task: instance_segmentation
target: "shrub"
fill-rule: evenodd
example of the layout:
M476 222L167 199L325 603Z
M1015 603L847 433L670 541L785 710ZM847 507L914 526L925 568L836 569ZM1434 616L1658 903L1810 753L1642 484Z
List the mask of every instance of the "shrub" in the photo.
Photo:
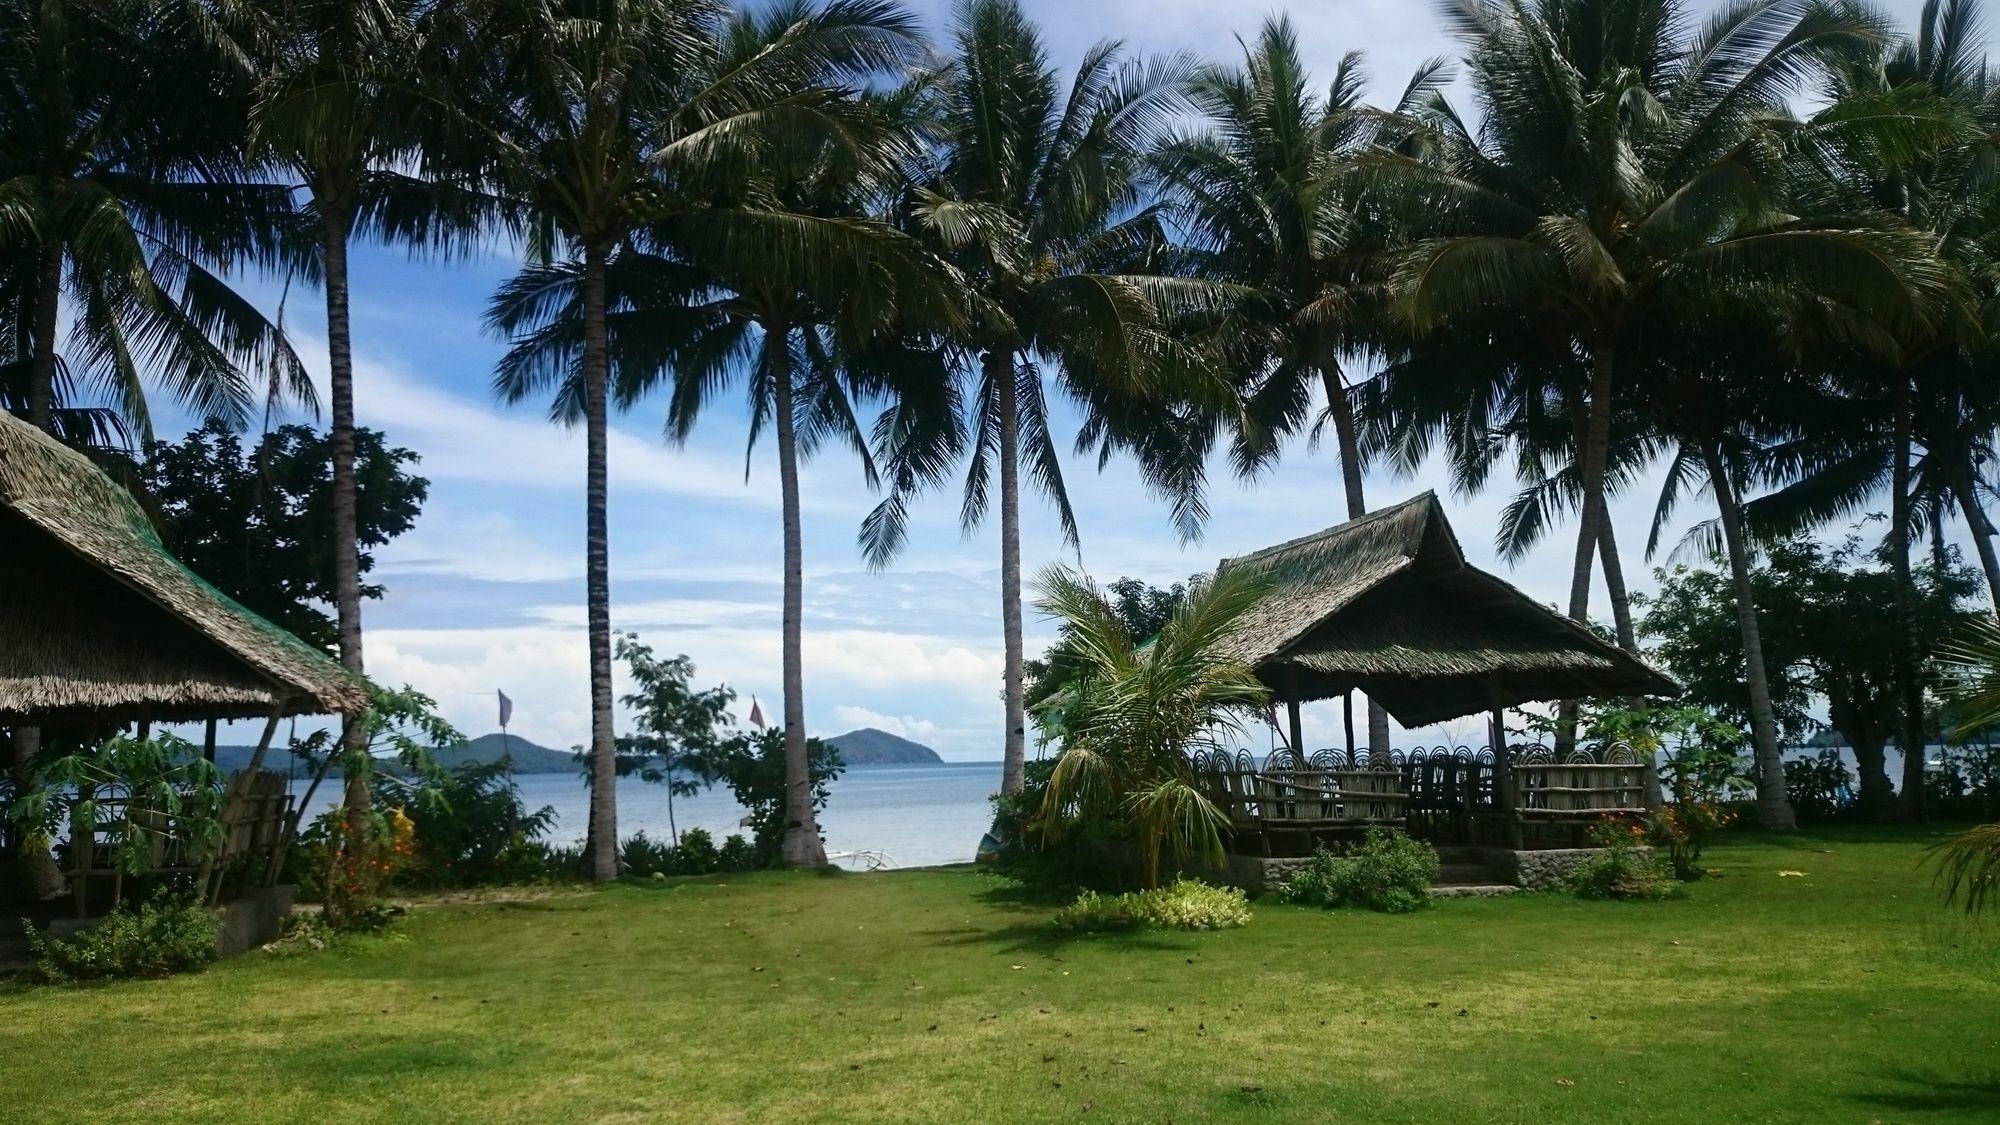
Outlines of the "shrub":
M1836 749L1823 749L1814 758L1790 759L1783 762L1788 798L1799 820L1804 823L1827 823L1840 819L1852 809L1854 801L1853 779Z
M1276 895L1281 901L1326 907L1361 907L1382 912L1403 913L1420 909L1429 904L1428 890L1441 867L1437 853L1430 845L1399 831L1369 828L1362 842L1339 856L1321 847L1310 861L1277 888Z
M1565 879L1565 884L1576 897L1593 899L1657 900L1678 897L1686 892L1684 886L1662 862L1639 849L1646 836L1646 827L1633 822L1608 820L1591 829L1591 841L1601 850L1575 867Z
M200 968L215 958L219 924L213 913L197 904L156 896L134 912L117 908L92 927L68 939L55 938L25 927L38 979L48 983L139 977L159 977Z
M709 832L703 828L693 827L681 832L678 844L652 840L643 830L626 839L620 849L621 869L633 876L654 877L708 874L752 869L759 866L757 851L741 834L731 834L719 849Z
M1236 888L1218 888L1194 879L1180 879L1165 887L1108 896L1086 889L1076 900L1056 913L1052 922L1057 930L1068 932L1091 932L1140 927L1150 927L1189 930L1210 930L1243 926L1251 918L1244 892Z
M400 808L414 823L414 853L398 874L399 884L421 887L446 887L529 882L543 875L542 854L536 842L552 827L556 814L551 806L531 811L522 802L519 789L505 767L497 763L467 763L440 775L409 778L379 775L374 791L375 804L386 815Z

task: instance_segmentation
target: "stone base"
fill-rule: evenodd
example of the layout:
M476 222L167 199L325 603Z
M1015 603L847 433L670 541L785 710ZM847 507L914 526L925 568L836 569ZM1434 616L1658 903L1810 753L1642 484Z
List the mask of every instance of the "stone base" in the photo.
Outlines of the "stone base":
M280 937L292 910L294 889L290 884L261 888L215 908L218 925L216 952L219 957L235 956L266 944ZM52 919L48 933L58 938L69 938L97 924L102 918L68 918Z
M294 888L290 885L279 885L254 891L217 908L219 926L217 953L223 957L234 956L265 945L281 936L293 908Z
M1604 852L1598 848L1528 849L1485 848L1480 850L1482 861L1497 881L1508 883L1532 890L1544 890L1559 886L1570 872L1586 860ZM1647 846L1633 849L1644 857L1650 857L1652 849Z

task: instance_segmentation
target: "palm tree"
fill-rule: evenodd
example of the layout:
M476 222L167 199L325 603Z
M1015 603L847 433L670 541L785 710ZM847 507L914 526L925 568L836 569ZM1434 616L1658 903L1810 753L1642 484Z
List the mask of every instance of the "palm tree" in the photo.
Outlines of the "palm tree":
M1579 444L1580 521L1569 602L1571 617L1587 618L1593 563L1603 537L1606 470L1622 370L1656 344L1691 331L1720 300L1794 304L1826 298L1868 308L1877 320L1906 326L1928 320L1938 300L1927 249L1905 230L1871 218L1795 218L1784 212L1783 170L1770 129L1801 81L1832 56L1873 40L1871 23L1803 0L1746 0L1726 8L1692 35L1680 0L1553 0L1530 9L1481 0L1455 0L1446 15L1464 45L1484 124L1476 135L1439 99L1412 115L1424 138L1427 159L1387 152L1362 158L1361 171L1428 233L1397 259L1394 282L1401 314L1417 337L1465 329L1500 310L1516 314L1587 366Z
M1996 356L1991 336L1980 329L2000 308L2000 289L1993 280L2000 255L2000 207L1995 206L1995 157L2000 148L2000 87L1986 75L1975 6L1965 0L1928 0L1914 38L1875 40L1839 59L1828 84L1836 100L1815 119L1834 123L1806 144L1793 144L1794 175L1802 205L1828 212L1869 208L1896 214L1935 242L1933 263L1950 287L1949 314L1901 321L1881 333L1854 333L1846 310L1830 315L1841 336L1859 338L1832 359L1852 393L1880 404L1872 424L1846 427L1821 444L1816 469L1791 487L1752 506L1752 517L1778 534L1850 513L1888 487L1891 525L1884 547L1897 582L1896 613L1903 626L1898 691L1903 715L1898 744L1920 749L1925 743L1920 606L1908 550L1927 525L1935 533L1947 512L1956 507L1967 523L1996 599L2000 599L2000 572L1979 495L1983 461L1990 452L1997 406L1991 376ZM1923 817L1923 753L1906 753L1900 804L1907 817ZM1842 126L1872 118L1907 123L1900 138Z
M793 172L821 147L801 140L841 135L843 86L903 64L917 42L915 25L897 7L874 0L841 0L814 11L798 4L766 19L735 20L709 0L504 0L496 28L505 62L502 174L511 191L534 208L532 272L497 296L488 322L512 336L575 292L577 316L561 333L566 346L552 349L529 333L503 363L496 377L497 392L511 401L553 388L555 418L582 421L586 430L587 589L592 725L591 865L599 880L616 876L617 858L609 589L606 443L613 360L625 362L611 325L631 296L611 291L611 279L624 258L641 254L640 232L692 260L726 252L740 261L761 261L775 272L824 270L830 256L848 248L820 227L770 208L709 206L715 193L739 192L746 181ZM804 776L803 726L799 728L799 775ZM658 356L633 360L634 368L658 365Z
M231 289L224 276L235 266L278 264L292 206L283 186L256 181L240 158L241 90L207 80L212 72L181 17L143 0L13 2L0 4L0 250L0 291L12 304L6 319L19 328L26 417L52 432L60 409L89 409L84 397L94 392L144 441L152 435L145 385L156 381L189 413L242 424L256 399L250 371L269 372L275 389L310 405L315 399L302 366L277 327ZM68 333L61 332L65 299L72 306Z
M1118 43L1099 43L1087 52L1066 94L1035 29L1015 0L965 0L955 11L952 59L918 80L938 134L936 164L909 192L910 226L963 274L972 306L971 326L949 339L964 368L977 373L965 416L923 427L912 415L892 414L881 456L892 492L862 526L861 544L872 566L886 566L903 544L911 494L940 482L960 453L970 452L960 520L969 530L986 516L997 470L1001 550L1005 728L1002 793L1021 791L1025 748L1021 582L1020 475L1023 468L1055 506L1068 544L1077 533L1049 423L1044 374L1085 404L1145 396L1194 367L1167 329L1173 309L1215 304L1215 289L1201 282L1139 271L1162 241L1157 207L1141 205L1142 153L1186 105L1183 90L1192 65L1185 57L1120 64ZM1099 432L1114 445L1129 438L1121 430Z
M333 493L333 560L338 649L343 664L358 675L364 671L356 511L354 374L348 260L356 237L447 254L468 249L496 218L492 197L452 181L444 146L453 98L445 78L468 52L461 9L401 1L322 0L314 3L271 2L249 6L217 5L216 22L228 58L255 84L250 137L254 156L295 176L309 201L309 262L323 282L327 329ZM349 721L342 730L351 765L346 771L346 805L357 813L369 808L368 771L351 767L366 751L363 724Z
M678 244L672 226L640 230L608 272L609 288L620 297L613 333L615 403L628 407L664 384L671 385L666 432L675 445L686 442L704 409L733 381L747 384L752 449L768 423L774 429L778 456L784 553L783 638L784 727L787 743L787 823L781 854L787 865L816 866L826 863L811 797L803 701L803 562L798 464L830 440L855 450L870 488L878 478L858 407L914 384L927 388L949 380L937 348L901 342L954 323L955 284L952 273L907 236L865 213L900 170L904 137L892 129L864 145L864 168L843 167L854 153L830 142L816 172L786 185L752 184L751 196L773 209L756 218L789 222L826 247L808 258L783 262L743 251L732 241ZM530 271L509 284L496 304L499 323L518 340L513 360L526 360L528 347L565 350L581 317L573 270L552 320L537 318L561 279ZM730 37L747 53L769 43L801 12L781 10L742 21L785 21Z
M1969 626L1960 636L1940 647L1939 660L1957 673L1958 732L1965 735L2000 723L2000 626L1982 620ZM1939 863L1936 879L1944 886L1947 903L1963 898L1966 911L1972 915L1982 911L1991 897L2000 892L2000 823L1978 826L1957 835L1933 849Z
M101 447L135 433L143 441L153 436L146 384L155 382L192 413L242 424L254 400L250 370L268 372L273 392L314 402L303 368L280 330L228 286L225 274L240 263L270 264L281 256L272 237L290 218L291 198L281 186L254 182L237 153L243 106L234 89L212 83L183 21L144 0L10 2L0 3L0 297L7 336L4 395L31 423L60 437ZM41 732L21 726L13 731L11 765L19 791L32 790ZM32 889L46 893L61 886L53 862L45 852L23 854Z
M1245 421L1235 440L1238 471L1252 475L1276 457L1278 438L1306 429L1316 389L1325 403L1312 429L1330 425L1336 439L1347 519L1365 515L1364 458L1355 420L1354 397L1341 356L1382 342L1369 244L1384 234L1338 177L1346 162L1379 139L1379 116L1360 101L1365 82L1358 53L1342 57L1324 98L1314 93L1289 19L1270 17L1239 67L1202 67L1190 84L1190 99L1206 120L1204 129L1160 145L1151 162L1165 185L1177 229L1185 233L1194 273L1245 287L1251 294L1213 331L1231 366L1242 373ZM1432 61L1411 77L1399 109L1406 110L1430 95L1445 76L1442 62ZM1369 747L1386 761L1389 744L1389 715L1372 701L1368 713Z
M1119 613L1093 583L1054 566L1041 574L1037 608L1062 622L1076 673L1064 711L1064 742L1036 820L1046 832L1079 821L1131 832L1139 844L1144 885L1157 886L1163 853L1178 861L1198 857L1219 864L1229 817L1204 794L1193 775L1190 752L1221 746L1217 736L1263 722L1270 695L1249 666L1221 652L1219 644L1237 618L1257 603L1266 590L1260 579L1242 570L1224 570L1192 590L1151 640L1139 649Z

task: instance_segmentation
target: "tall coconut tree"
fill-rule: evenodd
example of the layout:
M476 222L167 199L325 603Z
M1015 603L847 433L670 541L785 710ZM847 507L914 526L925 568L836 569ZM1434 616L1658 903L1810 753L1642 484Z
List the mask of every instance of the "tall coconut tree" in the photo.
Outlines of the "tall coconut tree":
M1014 0L966 0L955 10L949 60L921 79L936 138L935 166L908 193L909 224L965 277L972 323L949 339L973 385L962 418L942 430L893 421L884 463L893 492L862 526L861 541L871 565L886 566L904 542L910 495L941 480L961 450L969 455L960 515L969 530L997 505L1000 525L1005 720L1002 792L1017 793L1023 785L1024 728L1020 497L1022 469L1054 505L1067 543L1078 539L1049 417L1049 382L1085 403L1111 393L1143 398L1168 376L1188 374L1191 362L1168 330L1172 309L1213 302L1212 287L1146 270L1148 252L1162 241L1158 209L1142 200L1142 155L1187 108L1185 84L1194 64L1184 57L1122 63L1118 43L1092 46L1067 85L1050 63L1039 32Z
M711 206L714 195L738 192L746 181L800 168L801 155L820 152L819 140L841 134L846 87L906 64L918 41L916 26L899 7L869 0L789 7L782 18L740 21L709 0L502 0L490 31L497 36L507 98L501 112L502 182L533 209L532 268L579 291L573 354L524 340L498 372L496 390L509 401L554 390L556 418L581 420L586 434L586 587L592 727L591 869L599 880L616 876L617 856L609 582L607 442L614 359L612 317L627 308L614 300L610 281L624 257L645 252L635 237L643 230L692 254L720 250L782 270L820 270L843 246L772 208ZM509 305L535 299L533 277L525 288L501 293L490 320L502 333L514 331Z
M839 139L828 139L814 170L783 185L750 181L742 194L763 211L746 211L741 222L785 222L822 246L810 255L776 260L727 238L686 240L671 222L639 231L608 273L620 309L609 318L616 404L628 407L665 385L669 393L666 436L681 445L732 383L747 391L750 447L771 430L778 459L783 547L783 713L787 755L786 828L780 855L789 866L823 865L825 857L812 800L805 731L803 652L803 543L799 465L827 443L846 445L858 455L867 485L878 481L861 408L914 387L915 396L950 380L939 349L923 341L958 322L956 277L911 238L869 213L898 182L909 135L868 120L863 110ZM518 341L509 364L547 363L551 352L572 357L581 312L576 273L526 272L508 285L495 305L495 322ZM784 29L754 24L801 15L781 9L737 18L752 25L731 37L745 51L760 49ZM564 288L568 294L551 302L551 290Z
M339 657L357 675L364 672L355 467L356 424L349 254L357 239L445 255L467 250L503 218L491 194L472 185L477 161L452 147L453 134L472 132L460 122L453 72L477 61L463 9L398 0L321 0L217 5L207 10L216 56L252 85L250 151L260 167L282 169L308 202L304 216L305 269L322 281L327 331L333 495L332 554ZM351 764L345 771L347 808L359 812L369 808L369 771ZM349 761L367 753L364 724L350 720L342 730Z
M291 213L291 198L281 186L257 181L240 159L241 89L206 81L210 73L177 13L144 0L10 2L0 4L0 298L8 302L0 322L9 328L7 394L31 423L58 436L100 444L112 436L152 437L148 389L157 386L189 412L240 423L249 417L260 371L281 391L311 404L312 387L281 331L229 286L228 272L237 265L274 263ZM19 787L33 787L40 736L36 727L15 729L10 763ZM61 885L52 860L44 853L26 856L32 890L48 893Z
M1679 0L1549 0L1530 7L1478 0L1458 0L1446 8L1450 30L1462 41L1482 124L1477 134L1439 101L1414 116L1423 127L1427 160L1386 152L1362 159L1360 171L1428 232L1397 259L1394 282L1400 314L1419 338L1472 323L1496 310L1510 311L1559 336L1587 368L1579 449L1580 515L1569 602L1571 616L1585 619L1605 514L1605 476L1622 367L1656 341L1699 329L1698 314L1721 294L1758 303L1816 296L1835 298L1902 326L1927 321L1938 304L1921 242L1871 220L1799 218L1785 211L1784 166L1772 136L1772 122L1786 116L1785 100L1830 60L1878 36L1869 19L1804 0L1747 0L1729 5L1697 28Z
M1328 427L1335 436L1346 518L1365 515L1364 455L1355 419L1356 392L1342 357L1383 345L1373 254L1386 233L1338 175L1350 159L1380 141L1380 115L1361 102L1366 79L1356 52L1342 57L1324 95L1314 92L1290 19L1272 16L1245 50L1241 66L1205 65L1190 82L1189 97L1203 118L1200 128L1162 144L1151 158L1198 275L1245 287L1247 295L1211 333L1242 382L1245 426L1236 431L1235 460L1240 473L1253 474L1272 461L1283 436ZM1406 86L1400 110L1427 99L1447 75L1440 61L1421 67ZM1383 707L1369 703L1368 746L1386 760L1390 721ZM1322 404L1316 420L1310 410L1316 397Z
M117 411L143 441L152 435L147 385L157 385L189 413L242 424L257 400L257 374L273 374L280 391L310 405L315 400L302 366L277 327L227 283L232 268L281 264L293 201L283 185L260 181L241 158L243 88L209 80L213 72L176 11L145 0L15 2L0 4L0 251L0 294L19 303L8 319L19 326L26 416L48 430L59 406L82 407L93 397ZM66 382L78 401L58 403L57 390Z

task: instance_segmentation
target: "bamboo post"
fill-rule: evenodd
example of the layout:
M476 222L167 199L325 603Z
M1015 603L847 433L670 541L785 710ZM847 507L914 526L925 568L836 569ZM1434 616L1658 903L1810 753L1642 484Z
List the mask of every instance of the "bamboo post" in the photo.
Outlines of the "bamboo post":
M1287 707L1291 747L1299 765L1303 767L1304 759L1302 732L1302 720L1300 710L1300 690L1296 663L1288 663L1286 680L1287 694Z
M284 705L281 701L273 708L249 764L232 776L223 796L221 836L207 851L197 878L199 893L212 905L219 896L225 872L216 871L218 857L226 849L235 826L236 800L250 779L260 770L280 720ZM213 887L208 883L212 874L215 879Z

